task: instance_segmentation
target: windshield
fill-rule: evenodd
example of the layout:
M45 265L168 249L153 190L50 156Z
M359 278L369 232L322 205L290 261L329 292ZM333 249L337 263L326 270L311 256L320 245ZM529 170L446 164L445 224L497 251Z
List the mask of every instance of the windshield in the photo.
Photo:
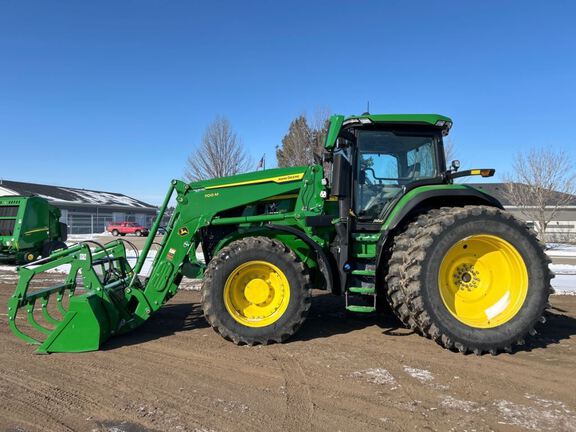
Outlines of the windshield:
M420 180L438 177L438 171L435 152L437 137L387 131L360 130L358 134L358 176L356 200L356 212L359 218L367 220L373 220L379 218L388 204L401 192L404 186Z

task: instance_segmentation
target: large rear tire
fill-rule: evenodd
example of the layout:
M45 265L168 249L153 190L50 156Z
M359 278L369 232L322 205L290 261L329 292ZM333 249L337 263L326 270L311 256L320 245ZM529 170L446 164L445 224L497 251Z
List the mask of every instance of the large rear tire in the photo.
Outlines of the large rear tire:
M394 311L403 323L446 348L465 353L471 351L479 355L486 351L495 354L502 350L511 351L513 344L522 344L526 336L534 333L534 327L540 322L551 291L550 281L553 276L548 267L550 261L533 232L507 212L492 207L480 206L435 209L421 215L394 238L386 279L389 300Z
M216 332L237 344L266 344L284 341L294 334L304 321L309 311L311 299L310 279L306 268L293 251L280 242L264 237L249 237L234 242L220 251L209 263L205 273L202 288L202 304L205 317Z

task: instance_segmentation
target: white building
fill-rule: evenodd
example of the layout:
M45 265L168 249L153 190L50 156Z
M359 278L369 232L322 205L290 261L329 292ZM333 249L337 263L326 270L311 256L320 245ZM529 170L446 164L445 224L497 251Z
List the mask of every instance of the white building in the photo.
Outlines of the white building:
M157 208L144 202L119 193L37 184L5 180L0 180L0 196L10 195L33 196L43 197L53 205L61 210L61 221L68 225L68 234L100 233L104 231L107 224L111 222L131 221L147 227L151 225L157 214Z
M546 238L548 242L571 243L576 243L576 196L556 192L550 195L551 201L548 207L553 208L560 202L565 203L558 210L546 229ZM529 217L528 213L526 208L521 208L510 201L507 195L507 185L504 183L478 183L469 185L479 189L495 197L501 202L505 209L509 211L518 218L527 222L527 224L538 230L538 222ZM530 191L527 185L515 183L515 186L526 190L526 196L530 197Z

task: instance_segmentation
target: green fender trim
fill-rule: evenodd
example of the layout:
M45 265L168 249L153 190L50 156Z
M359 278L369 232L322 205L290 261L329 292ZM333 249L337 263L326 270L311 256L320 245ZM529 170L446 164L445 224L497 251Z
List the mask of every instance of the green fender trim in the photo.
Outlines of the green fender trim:
M387 217L382 227L382 231L386 231L395 227L411 209L428 198L440 197L445 196L467 198L484 201L488 205L497 206L495 207L503 208L500 202L490 195L470 186L459 184L439 184L437 185L421 186L414 189L405 194L396 204L394 208Z

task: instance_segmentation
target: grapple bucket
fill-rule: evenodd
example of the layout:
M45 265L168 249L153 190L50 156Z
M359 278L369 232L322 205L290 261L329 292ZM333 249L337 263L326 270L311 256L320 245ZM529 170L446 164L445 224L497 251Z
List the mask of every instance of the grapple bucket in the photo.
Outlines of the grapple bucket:
M8 302L9 325L14 333L27 342L38 345L37 353L64 352L77 352L97 350L110 336L128 331L142 323L150 313L150 308L139 286L140 280L135 277L126 257L126 250L122 241L117 240L91 250L87 243L81 243L66 250L58 251L49 257L19 268L19 281L15 292ZM64 280L52 286L38 288L38 284L53 281L60 275L67 271Z

